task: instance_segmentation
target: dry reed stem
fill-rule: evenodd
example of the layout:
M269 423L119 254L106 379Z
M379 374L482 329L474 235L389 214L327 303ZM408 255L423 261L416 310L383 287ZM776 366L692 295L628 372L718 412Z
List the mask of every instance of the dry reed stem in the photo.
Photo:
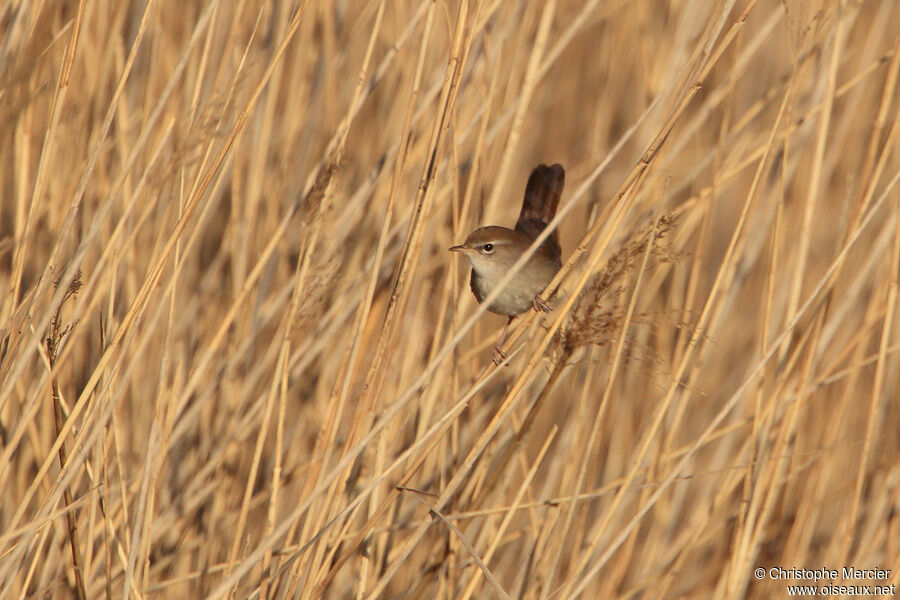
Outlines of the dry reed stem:
M60 305L57 309L51 322L49 333L45 339L47 364L51 374L56 366L60 347L64 339L71 331L72 325L63 326L60 311L67 301L78 293L81 286L80 278L76 277L68 287ZM79 600L86 600L86 595L83 570L85 566L78 533L77 520L74 512L68 511L66 516L75 582L75 591ZM51 375L51 399L57 437L63 428L64 419L61 393L57 377ZM68 455L65 443L61 443L58 452L60 470L65 469ZM64 499L66 505L71 506L74 502L71 490L65 488Z
M484 561L490 561L497 549L504 533L508 527L515 512L534 477L556 435L558 428L554 426L545 441L532 465L529 469L517 491L512 504L504 516L503 520L498 528L490 545L484 554ZM462 596L463 600L470 598L479 582L479 575L483 572L486 576L488 571L484 570L474 573ZM443 522L448 523L447 519L442 516Z

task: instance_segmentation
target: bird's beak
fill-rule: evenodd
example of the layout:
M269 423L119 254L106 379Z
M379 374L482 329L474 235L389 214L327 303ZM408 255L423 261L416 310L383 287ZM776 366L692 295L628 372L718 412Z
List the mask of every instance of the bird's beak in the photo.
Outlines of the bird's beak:
M457 246L449 247L448 251L460 252L464 252L468 249L463 245L455 245Z

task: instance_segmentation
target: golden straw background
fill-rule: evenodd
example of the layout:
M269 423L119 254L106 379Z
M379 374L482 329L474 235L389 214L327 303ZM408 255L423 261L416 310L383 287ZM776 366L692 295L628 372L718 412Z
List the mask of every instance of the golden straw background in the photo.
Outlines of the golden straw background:
M900 585L900 314L899 4L891 1L721 0L363 0L11 1L0 11L0 598L247 598L434 599L779 598L799 579L769 577L768 568L880 568L887 577L817 582L848 585ZM481 224L513 225L529 171L539 162L563 162L568 177L557 221L566 265L552 286L554 311L516 319L506 366L494 367L489 356L505 319L479 308L468 288L469 266L446 249Z

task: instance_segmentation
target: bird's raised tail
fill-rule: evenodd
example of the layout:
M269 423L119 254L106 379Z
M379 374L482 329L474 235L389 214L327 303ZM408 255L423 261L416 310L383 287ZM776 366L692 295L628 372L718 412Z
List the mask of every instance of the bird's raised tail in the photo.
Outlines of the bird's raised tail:
M533 238L537 237L554 217L558 207L565 180L565 171L562 165L556 164L549 166L542 163L532 170L526 188L522 206L515 229ZM554 231L550 238L558 246L558 232Z

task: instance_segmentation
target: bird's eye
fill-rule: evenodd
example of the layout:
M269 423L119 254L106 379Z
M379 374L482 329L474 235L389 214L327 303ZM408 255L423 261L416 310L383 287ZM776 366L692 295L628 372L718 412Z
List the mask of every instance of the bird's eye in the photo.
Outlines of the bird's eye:
M485 254L489 254L493 253L494 249L494 245L491 243L487 243L482 246L482 250Z

